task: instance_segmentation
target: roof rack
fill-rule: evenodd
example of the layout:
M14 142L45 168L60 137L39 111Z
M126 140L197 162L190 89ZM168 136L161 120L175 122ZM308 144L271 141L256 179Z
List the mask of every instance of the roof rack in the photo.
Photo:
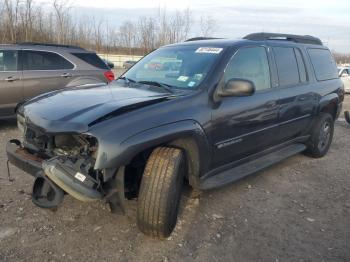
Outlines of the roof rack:
M219 39L221 38L209 37L195 37L193 38L191 38L184 41L186 42L197 41L206 40Z
M262 32L260 33L253 33L245 36L243 39L259 41L260 40L277 40L292 41L298 43L312 44L319 45L323 45L321 40L318 38L308 35L296 35L290 34L270 33L266 33Z
M20 45L36 45L41 46L58 47L69 48L80 49L84 49L78 46L70 45L57 44L51 43L29 42L20 42L15 44Z

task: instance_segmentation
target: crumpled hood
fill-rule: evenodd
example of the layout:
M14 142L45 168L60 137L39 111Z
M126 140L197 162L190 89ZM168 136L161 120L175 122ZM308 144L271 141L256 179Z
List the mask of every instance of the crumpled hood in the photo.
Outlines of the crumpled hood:
M162 93L136 88L130 88L120 87L115 84L110 86L105 85L89 88L78 88L66 89L45 94L32 99L21 106L18 111L24 115L26 122L30 123L51 133L72 132L86 132L91 124L108 115L121 113L125 111L139 108L151 104L163 101L174 95L167 93Z

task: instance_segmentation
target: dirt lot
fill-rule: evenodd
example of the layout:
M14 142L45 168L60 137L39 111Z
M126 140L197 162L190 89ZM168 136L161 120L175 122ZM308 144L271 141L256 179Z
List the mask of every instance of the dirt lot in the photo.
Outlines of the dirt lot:
M176 230L168 240L160 241L146 237L137 230L135 217L136 201L129 201L127 216L112 215L104 203L82 203L68 196L57 212L40 209L32 204L30 194L33 178L12 166L11 170L15 181L10 183L6 178L6 159L4 148L6 141L18 135L14 122L1 122L0 127L0 144L2 148L0 158L0 261L98 261L197 261L350 261L350 154L350 126L341 119L336 122L334 141L328 155L321 159L311 159L302 155L295 156L265 171L219 190L203 193L199 199L193 199L186 196L182 204L182 209ZM347 97L345 108L350 109L350 97Z

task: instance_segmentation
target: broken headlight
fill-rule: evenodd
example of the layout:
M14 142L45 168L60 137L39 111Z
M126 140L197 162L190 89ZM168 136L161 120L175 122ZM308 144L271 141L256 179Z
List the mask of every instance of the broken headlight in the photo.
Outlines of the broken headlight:
M25 119L22 115L18 114L17 115L17 126L21 134L22 138L24 137L25 133Z
M97 139L93 137L86 135L76 135L64 134L62 135L56 135L54 138L54 146L53 151L55 155L66 156L70 156L72 157L77 156L81 157L82 156L87 156L95 158L98 146Z

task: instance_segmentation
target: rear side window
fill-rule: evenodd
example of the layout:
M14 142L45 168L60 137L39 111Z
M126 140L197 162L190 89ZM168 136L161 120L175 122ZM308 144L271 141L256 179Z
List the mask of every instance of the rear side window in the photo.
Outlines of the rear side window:
M18 52L14 50L0 50L0 72L9 71L17 71L18 57Z
M327 80L338 78L338 76L336 64L329 50L325 49L308 49L308 52L315 72L316 78L318 81L322 81Z
M252 81L255 85L256 90L262 90L267 89L271 87L270 80L270 73L268 61L266 51L264 47L249 47L247 48L243 48L238 50L229 63L225 71L224 77L225 83L233 78L239 78L248 80Z
M40 51L36 51L24 50L23 53L23 70L62 70L73 69L74 65L64 58L58 54L51 52Z
M71 54L91 65L96 67L100 69L104 69L107 70L109 69L107 65L103 62L101 58L100 58L94 53L73 53Z
M273 51L275 58L280 86L286 86L299 84L299 71L296 58L294 51L294 48L286 47L275 47L274 46Z

